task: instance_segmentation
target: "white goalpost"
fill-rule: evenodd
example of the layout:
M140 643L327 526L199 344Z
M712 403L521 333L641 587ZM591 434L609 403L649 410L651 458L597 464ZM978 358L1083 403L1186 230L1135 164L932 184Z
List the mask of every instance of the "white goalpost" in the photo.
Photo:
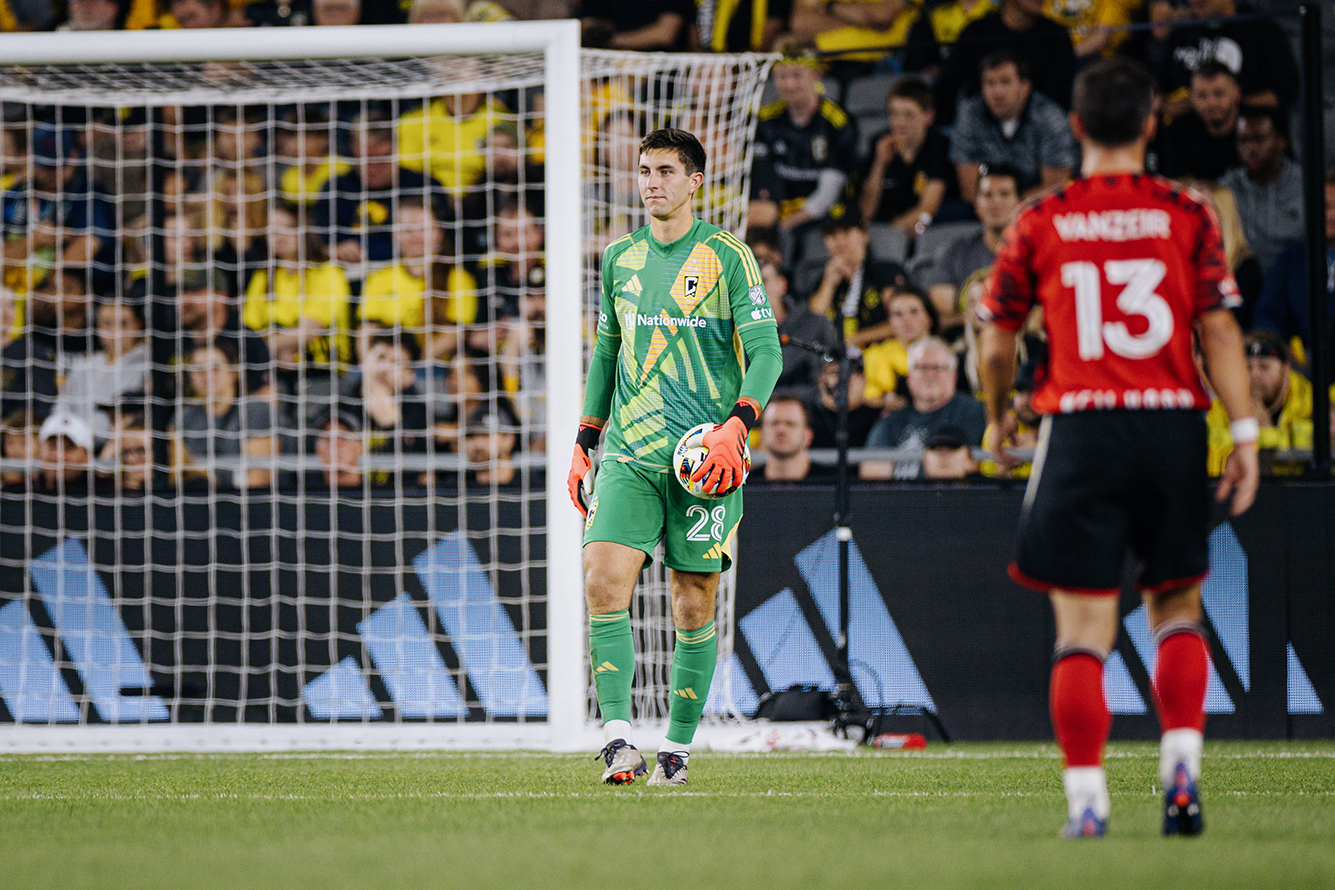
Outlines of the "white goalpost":
M16 751L499 748L575 750L599 745L590 695L580 554L581 522L564 489L596 303L596 259L605 243L644 223L633 180L635 143L650 128L679 125L700 135L711 162L698 213L742 234L756 112L770 57L581 52L575 20L488 24L0 35L0 194L5 195L3 290L17 317L4 339L4 378L22 364L26 389L5 392L0 533L0 749ZM648 572L634 610L643 666L635 700L640 719L665 718L669 641L663 576ZM736 716L726 632L711 719ZM720 627L729 627L730 585L720 595Z

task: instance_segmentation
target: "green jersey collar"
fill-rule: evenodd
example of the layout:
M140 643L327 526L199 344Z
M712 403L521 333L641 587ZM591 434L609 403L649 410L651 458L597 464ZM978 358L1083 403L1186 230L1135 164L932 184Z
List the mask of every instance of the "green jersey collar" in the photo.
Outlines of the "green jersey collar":
M680 245L693 239L702 222L697 217L684 235L672 242L666 243L659 242L650 230L647 240L652 250L656 253L663 256L670 256Z

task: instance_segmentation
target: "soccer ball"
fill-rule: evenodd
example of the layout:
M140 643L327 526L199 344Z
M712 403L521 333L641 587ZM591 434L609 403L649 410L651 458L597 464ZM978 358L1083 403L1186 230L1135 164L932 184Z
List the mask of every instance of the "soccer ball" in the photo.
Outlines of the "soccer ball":
M676 478L685 491L695 497L703 499L713 499L725 496L740 487L749 474L751 467L751 457L749 445L743 442L743 477L734 488L718 493L706 492L703 487L705 479L693 483L691 477L696 470L705 460L708 450L703 444L704 435L716 429L717 424L706 422L693 427L682 436L673 452L673 466Z

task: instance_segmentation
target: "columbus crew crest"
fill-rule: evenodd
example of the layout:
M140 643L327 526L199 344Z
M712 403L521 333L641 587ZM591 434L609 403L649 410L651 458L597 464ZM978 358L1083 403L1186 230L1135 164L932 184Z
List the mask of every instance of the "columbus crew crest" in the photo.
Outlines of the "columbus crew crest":
M697 291L699 282L699 276L693 275L684 277L684 293L686 298L693 298Z
M816 136L811 141L811 151L813 160L818 163L823 163L827 160L829 153L829 141L823 136Z

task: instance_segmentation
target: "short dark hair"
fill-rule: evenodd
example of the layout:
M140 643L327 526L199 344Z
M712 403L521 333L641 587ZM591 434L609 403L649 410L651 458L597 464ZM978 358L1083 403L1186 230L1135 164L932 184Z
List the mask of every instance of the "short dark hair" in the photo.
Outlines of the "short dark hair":
M1197 78L1209 80L1222 76L1226 77L1236 84L1238 83L1238 78L1236 73L1226 65L1216 59L1206 59L1199 63L1190 76L1193 81Z
M228 297L232 297L232 282L223 270L215 267L201 269L187 269L181 273L178 286L179 292L189 292L210 291L218 293Z
M934 94L932 88L922 79L918 77L906 77L897 81L889 91L887 97L887 105L889 100L897 98L912 101L925 111L934 111Z
M867 229L868 225L864 221L858 211L850 208L845 208L846 212L838 216L833 215L825 217L820 224L821 235L828 235L835 232L853 229Z
M211 340L196 344L189 350L188 357L193 364L196 355L202 352L211 350L219 352L223 357L227 366L237 373L242 385L242 391L244 391L244 379L241 375L240 353L235 345L227 340L216 338Z
M1288 117L1277 108L1268 105L1247 103L1240 106L1238 114L1239 120L1257 121L1262 120L1270 120L1275 132L1287 141L1289 137L1288 128Z
M1018 170L1009 164L984 164L979 166L979 182L984 178L1011 178L1018 192L1020 188L1021 176Z
M1027 59L1012 49L1006 48L1000 48L987 53L982 59L979 65L979 73L994 70L1008 63L1013 64L1020 79L1024 81L1030 81L1032 77L1031 67Z
M703 147L697 138L687 131L676 128L663 128L652 131L641 140L639 148L640 153L657 150L674 151L683 165L687 174L703 173L705 169L706 155Z
M940 320L938 312L929 297L922 291L914 287L904 287L898 289L885 301L887 312L889 311L889 304L895 300L905 297L910 297L916 299L922 304L923 308L929 319L929 333L933 335L939 334L940 326Z
M422 359L422 348L416 337L408 333L388 329L384 332L371 335L366 342L368 351L372 346L383 344L392 349L402 348L408 355L411 363L419 363Z
M813 428L813 420L810 407L807 401L794 390L778 389L773 391L762 413L762 419L764 414L772 406L782 403L793 403L798 405L801 409L804 422L809 429Z
M1086 67L1076 78L1073 90L1072 111L1080 120L1088 137L1096 144L1112 148L1129 145L1139 138L1146 120L1152 112L1155 90L1154 80L1144 66L1124 58L1116 57L1101 60Z

